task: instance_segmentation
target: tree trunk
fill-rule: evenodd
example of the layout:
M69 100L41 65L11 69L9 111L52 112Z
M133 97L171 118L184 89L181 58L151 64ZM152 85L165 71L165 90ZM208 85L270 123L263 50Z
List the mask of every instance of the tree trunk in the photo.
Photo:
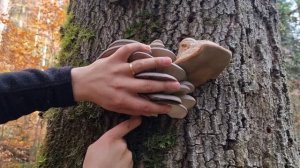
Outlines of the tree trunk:
M226 167L242 167L287 168L300 166L296 139L294 133L291 113L282 55L280 49L280 39L278 29L278 14L275 1L267 0L193 0L175 0L171 1L145 0L136 1L132 0L113 1L71 0L69 10L69 20L62 29L63 39L62 50L59 59L61 65L84 65L95 60L100 53L105 50L110 43L121 38L129 38L148 43L155 39L161 39L168 48L176 52L178 43L185 37L192 37L196 39L206 39L216 42L232 51L233 57L229 66L218 78L198 88L193 94L197 101L197 105L191 110L186 118L181 120L171 119L166 116L161 116L157 118L144 118L142 125L127 137L130 149L134 152L135 167L201 168ZM48 131L44 148L44 154L41 160L41 167L81 167L87 147L109 128L126 117L114 113L110 113L89 103L83 103L76 107L54 110L47 113L49 120Z

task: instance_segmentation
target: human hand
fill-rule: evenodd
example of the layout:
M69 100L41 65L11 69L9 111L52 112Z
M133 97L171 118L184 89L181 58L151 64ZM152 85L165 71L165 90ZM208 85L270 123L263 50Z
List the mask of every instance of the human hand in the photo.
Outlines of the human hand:
M121 123L116 126L107 132L103 135L95 142L89 146L84 161L83 168L132 168L133 166L132 154L130 150L128 150L127 145L123 137L141 124L141 117L132 117L132 118Z
M156 104L139 96L140 93L169 92L174 92L180 89L180 85L178 82L170 81L158 81L134 78L128 62L127 61L129 56L133 53L138 51L145 52L149 52L151 47L140 43L133 43L131 44L125 45L118 49L115 53L108 57L100 59L88 66L76 68L73 68L71 72L72 78L73 92L75 101L90 101L99 105L108 110L132 115L139 115L152 116L152 115L168 113L172 108L168 105ZM132 67L135 73L139 73L147 70L166 67L171 65L171 59L167 57L155 57L151 58L143 59L132 62Z

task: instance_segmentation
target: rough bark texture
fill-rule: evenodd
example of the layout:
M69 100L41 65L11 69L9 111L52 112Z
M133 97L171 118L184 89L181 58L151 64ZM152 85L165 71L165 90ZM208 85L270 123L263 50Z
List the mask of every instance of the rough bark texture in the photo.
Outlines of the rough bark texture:
M153 0L128 0L113 2L101 0L71 0L70 7L70 20L62 30L66 43L63 48L60 60L62 65L80 65L94 61L97 57L112 41L122 38L130 38L145 42L150 42L154 39L161 39L168 48L176 52L178 42L185 37L193 37L197 39L207 39L216 42L229 49L234 53L230 65L217 80L212 81L197 89L193 94L198 103L183 120L172 120L165 116L157 118L145 118L142 126L137 130L127 137L130 147L135 153L136 167L200 168L227 167L242 167L287 168L300 166L296 140L293 131L289 101L283 66L283 57L281 53L278 29L278 14L274 0L182 0L163 1ZM101 109L89 104L82 104L77 107L50 112L49 128L44 149L44 157L41 161L41 167L81 167L86 148L106 130L123 117L116 114L108 113Z

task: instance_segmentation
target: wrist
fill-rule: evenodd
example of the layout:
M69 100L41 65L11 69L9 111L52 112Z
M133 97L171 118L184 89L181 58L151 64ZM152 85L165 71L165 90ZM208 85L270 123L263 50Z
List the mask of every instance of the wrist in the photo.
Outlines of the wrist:
M74 99L76 102L85 101L86 99L86 90L85 92L86 86L85 88L83 84L84 80L84 76L86 69L86 67L76 67L78 68L74 68L71 70L72 86Z

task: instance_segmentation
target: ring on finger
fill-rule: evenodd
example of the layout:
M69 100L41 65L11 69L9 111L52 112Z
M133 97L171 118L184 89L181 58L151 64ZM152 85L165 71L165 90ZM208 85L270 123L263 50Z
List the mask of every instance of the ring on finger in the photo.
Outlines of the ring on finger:
M132 74L134 76L136 73L134 70L132 63L129 63L129 67Z

